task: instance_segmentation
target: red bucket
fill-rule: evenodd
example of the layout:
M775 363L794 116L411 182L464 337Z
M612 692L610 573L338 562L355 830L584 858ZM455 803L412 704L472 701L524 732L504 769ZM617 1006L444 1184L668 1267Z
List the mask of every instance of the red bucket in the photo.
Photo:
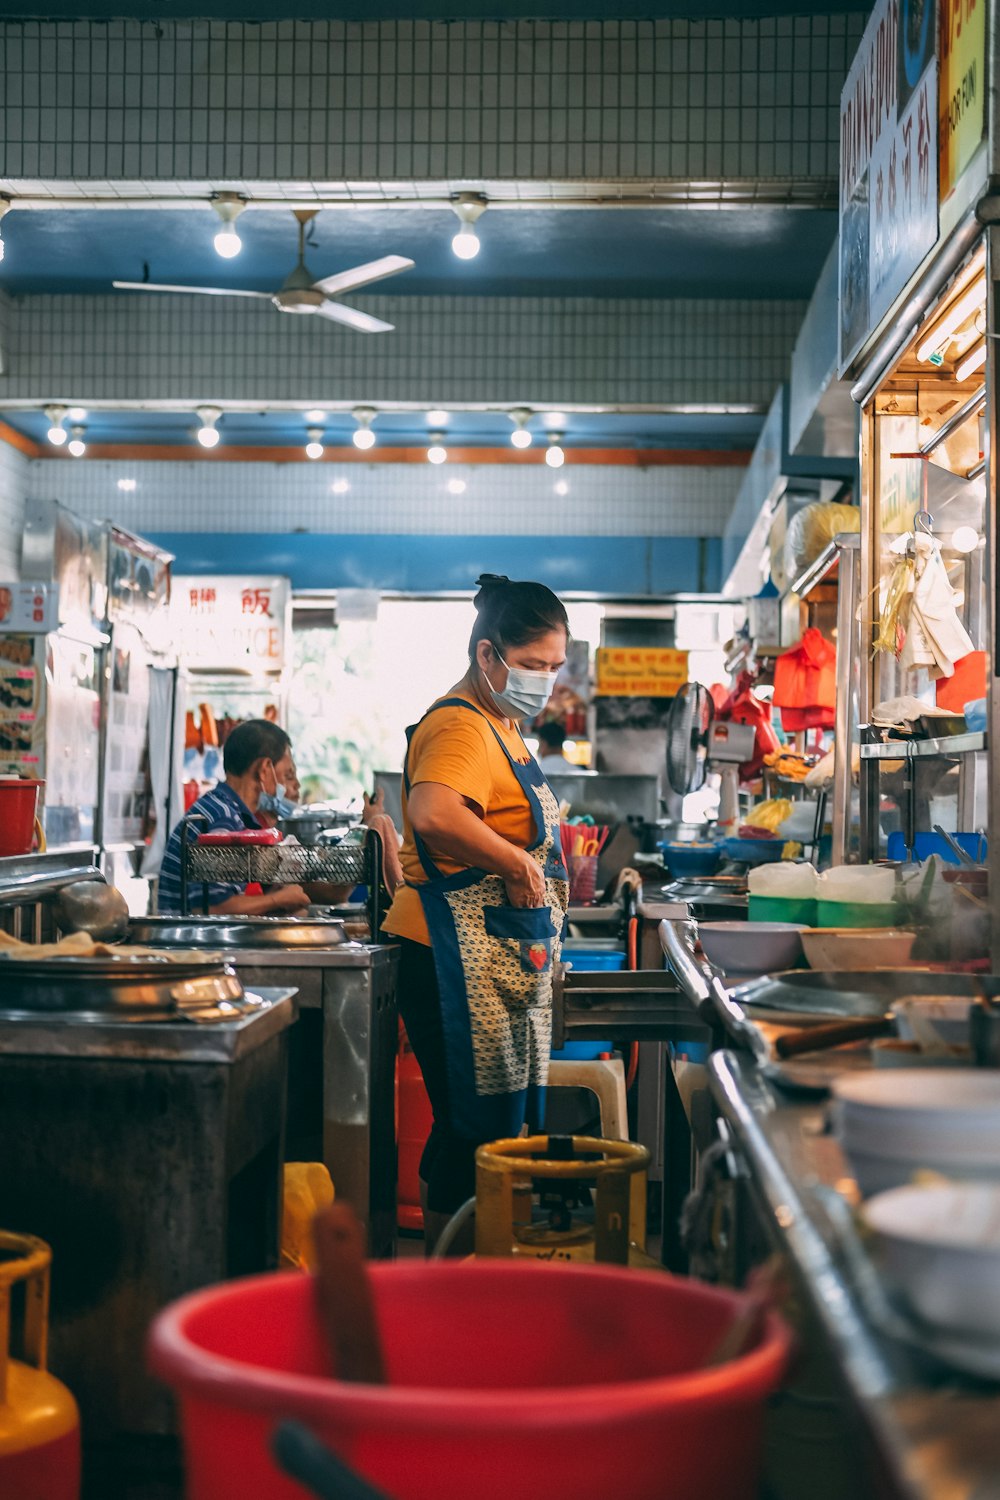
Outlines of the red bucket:
M163 1311L151 1328L150 1366L179 1396L190 1500L301 1500L302 1488L279 1472L268 1452L274 1426L284 1417L300 1420L392 1500L511 1500L552 1500L552 1495L622 1495L642 1500L749 1500L756 1495L763 1403L782 1379L791 1337L778 1316L770 1315L760 1342L746 1355L721 1367L699 1368L744 1301L737 1295L664 1274L616 1268L479 1261L466 1263L379 1263L370 1267L390 1384L381 1387L332 1380L310 1276L286 1274L257 1277L192 1294Z
M19 855L30 851L34 835L38 789L44 785L44 781L36 779L11 779L0 779L0 856Z

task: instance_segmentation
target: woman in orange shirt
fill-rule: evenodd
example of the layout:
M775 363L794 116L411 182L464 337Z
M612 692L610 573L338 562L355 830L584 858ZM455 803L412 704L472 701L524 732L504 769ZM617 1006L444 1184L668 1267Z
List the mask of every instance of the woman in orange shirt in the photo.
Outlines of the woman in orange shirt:
M544 708L566 654L568 624L564 607L545 585L484 575L475 602L477 618L470 641L468 673L409 732L403 780L404 840L401 855L406 882L395 898L384 928L401 939L400 1009L430 1096L434 1119L420 1169L428 1253L449 1217L475 1190L474 1154L478 1144L541 1126L551 1038L552 964L558 957L568 897L568 880L560 848L558 802L519 733L518 723Z

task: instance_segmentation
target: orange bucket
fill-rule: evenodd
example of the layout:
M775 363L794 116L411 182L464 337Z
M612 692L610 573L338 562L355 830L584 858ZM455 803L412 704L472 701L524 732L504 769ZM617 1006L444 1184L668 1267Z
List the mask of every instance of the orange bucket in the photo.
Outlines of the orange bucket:
M38 791L44 784L44 780L15 778L0 779L0 856L11 856L30 852L37 822L36 815Z

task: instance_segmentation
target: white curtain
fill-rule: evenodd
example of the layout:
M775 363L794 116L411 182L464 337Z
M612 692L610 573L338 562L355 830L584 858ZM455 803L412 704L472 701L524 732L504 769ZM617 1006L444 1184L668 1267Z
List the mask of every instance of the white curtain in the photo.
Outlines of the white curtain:
M182 768L184 751L187 686L181 674L171 669L153 667L150 672L149 733L149 767L156 819L156 830L143 858L141 873L148 878L159 873L168 836L183 814ZM169 796L169 827L168 822L168 792Z

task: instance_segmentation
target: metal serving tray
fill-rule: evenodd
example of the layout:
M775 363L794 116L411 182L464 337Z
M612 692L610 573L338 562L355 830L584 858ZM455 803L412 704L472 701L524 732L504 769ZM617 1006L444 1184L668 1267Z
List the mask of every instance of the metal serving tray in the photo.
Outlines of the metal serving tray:
M81 1019L122 1015L145 1019L177 1017L178 1013L212 1009L244 1002L244 987L234 970L218 958L171 960L167 955L143 957L124 955L120 957L56 957L32 960L0 955L0 1016L45 1013Z
M129 940L134 943L165 947L256 950L274 948L326 948L342 945L348 941L343 920L338 918L248 917L207 916L203 917L160 916L134 919L130 925Z

